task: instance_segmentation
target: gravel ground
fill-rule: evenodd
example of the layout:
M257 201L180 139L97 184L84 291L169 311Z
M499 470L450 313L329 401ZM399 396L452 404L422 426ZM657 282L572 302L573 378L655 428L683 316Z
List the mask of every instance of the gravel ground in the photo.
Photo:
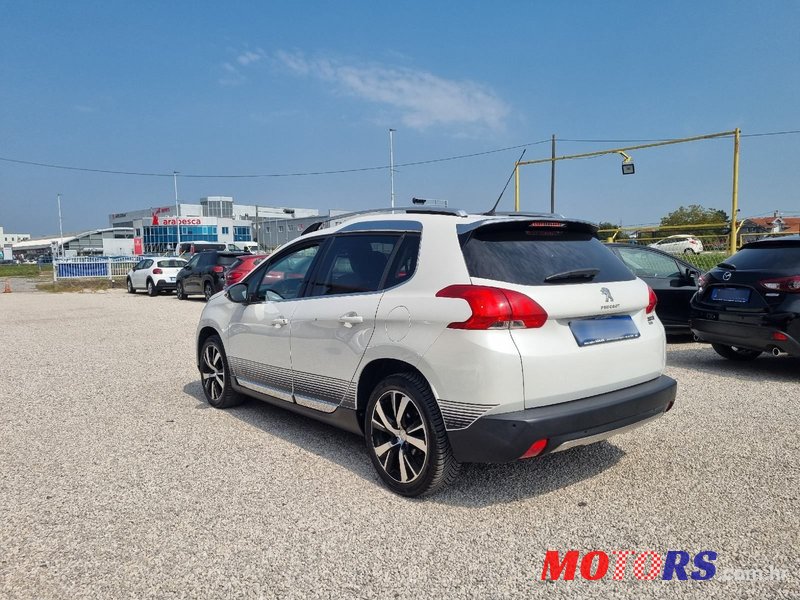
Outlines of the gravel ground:
M211 410L204 401L192 357L194 329L204 303L114 292L67 294L19 293L0 295L0 515L0 598L401 598L481 598L578 597L795 598L800 597L798 444L800 360L768 357L745 365L723 361L710 348L692 343L670 343L667 373L679 381L679 399L671 413L650 426L590 447L505 466L468 465L455 486L432 498L412 501L391 494L379 483L359 438L255 401L229 411ZM708 582L610 581L539 582L545 550L590 549L718 551L717 577ZM786 571L784 580L721 581L724 570L771 567Z

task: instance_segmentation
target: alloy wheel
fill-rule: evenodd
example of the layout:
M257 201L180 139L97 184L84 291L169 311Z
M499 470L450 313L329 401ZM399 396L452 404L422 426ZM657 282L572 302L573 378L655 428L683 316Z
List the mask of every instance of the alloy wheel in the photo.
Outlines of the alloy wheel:
M420 409L411 398L402 392L395 390L389 390L382 395L375 404L371 416L372 434L371 438L372 448L383 470L395 481L405 484L415 481L424 471L428 455L428 432Z
M209 344L204 348L201 368L202 380L202 384L207 395L212 401L218 400L224 392L225 388L225 372L223 359L220 351L214 344Z

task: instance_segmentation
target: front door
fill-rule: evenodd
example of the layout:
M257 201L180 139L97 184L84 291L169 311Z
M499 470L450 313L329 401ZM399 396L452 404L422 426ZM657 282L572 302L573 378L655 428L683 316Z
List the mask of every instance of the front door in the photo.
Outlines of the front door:
M323 242L323 240L296 245L270 260L254 274L249 282L250 303L237 307L239 313L233 316L227 335L226 346L230 367L239 385L270 396L292 402L292 385L290 343L290 322L301 300L307 277Z
M377 309L383 293L385 273L401 235L390 234L350 234L336 236L329 245L308 286L307 297L300 301L291 318L291 345L294 395L296 403L326 412L331 412L356 395L351 382L373 334Z

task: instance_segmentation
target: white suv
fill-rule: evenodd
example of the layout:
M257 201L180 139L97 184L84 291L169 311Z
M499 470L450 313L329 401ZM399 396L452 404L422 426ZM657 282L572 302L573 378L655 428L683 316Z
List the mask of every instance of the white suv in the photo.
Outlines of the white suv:
M282 247L238 284L210 299L197 327L197 360L206 399L220 409L240 403L243 393L363 435L372 461L383 482L400 494L414 497L435 490L455 478L461 462L511 462L598 441L662 415L675 402L676 382L662 374L665 363L665 332L654 311L656 300L653 291L597 240L594 225L547 215L468 215L461 211L399 210L337 218L338 226L311 226L303 236Z

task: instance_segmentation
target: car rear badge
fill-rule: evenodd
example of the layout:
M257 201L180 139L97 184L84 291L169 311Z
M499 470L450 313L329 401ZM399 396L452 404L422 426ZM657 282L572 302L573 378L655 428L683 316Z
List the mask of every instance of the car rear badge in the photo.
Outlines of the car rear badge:
M605 287L601 287L600 291L605 297L605 302L608 303L613 302L614 300L613 296L611 294L609 289Z
M733 274L729 271L727 271L723 273L722 278L725 281L729 281L732 275Z

